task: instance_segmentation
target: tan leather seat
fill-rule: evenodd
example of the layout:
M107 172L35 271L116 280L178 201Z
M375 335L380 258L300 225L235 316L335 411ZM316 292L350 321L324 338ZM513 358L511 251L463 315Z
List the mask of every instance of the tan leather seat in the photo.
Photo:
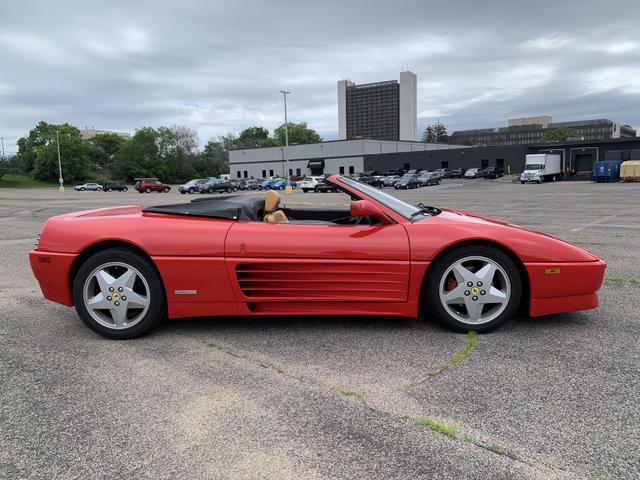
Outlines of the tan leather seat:
M288 219L283 211L279 209L280 201L280 197L279 193L273 190L268 190L265 196L265 201L264 210L265 214L263 219L265 222L276 223L274 222L288 223Z

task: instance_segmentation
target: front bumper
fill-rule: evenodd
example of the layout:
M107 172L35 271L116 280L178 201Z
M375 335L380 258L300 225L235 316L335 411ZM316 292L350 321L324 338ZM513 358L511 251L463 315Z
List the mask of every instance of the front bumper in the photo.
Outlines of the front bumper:
M39 284L44 297L54 302L69 306L73 306L73 301L70 280L70 270L77 255L73 254L57 253L35 250L29 251L29 259L32 270Z
M529 278L530 292L529 315L535 317L565 312L593 309L598 307L598 298L596 292L601 287L607 263L601 260L590 262L524 263Z

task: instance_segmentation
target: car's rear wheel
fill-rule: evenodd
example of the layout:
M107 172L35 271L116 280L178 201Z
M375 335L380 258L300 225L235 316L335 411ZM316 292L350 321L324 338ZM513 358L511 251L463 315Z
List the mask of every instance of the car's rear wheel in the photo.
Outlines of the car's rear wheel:
M163 190L164 193L169 193L170 189L169 187L165 187Z
M147 333L158 325L165 317L165 301L163 288L159 276L147 260L135 252L121 248L113 248L101 251L92 256L79 268L73 283L73 298L79 316L88 327L102 336L113 339L131 339Z
M425 294L427 313L451 329L462 332L474 331L479 332L487 332L499 327L512 317L518 307L522 293L522 283L519 272L513 260L505 252L490 246L478 245L453 250L435 262L431 267L425 287Z
M308 193L309 190L305 188L302 189L303 193Z
M151 189L147 187L147 188L144 189L145 193L150 193L151 191Z
M191 189L190 187L188 191L189 193L190 194L194 194L195 190L192 186Z

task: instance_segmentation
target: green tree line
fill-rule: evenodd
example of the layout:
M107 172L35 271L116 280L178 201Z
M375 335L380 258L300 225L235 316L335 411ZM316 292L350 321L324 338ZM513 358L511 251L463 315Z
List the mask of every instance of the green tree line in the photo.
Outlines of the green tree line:
M79 128L67 123L56 125L41 121L27 135L17 140L18 150L14 163L19 170L40 181L57 181L59 176L58 165L58 150L59 146L63 178L67 182L90 180L101 181L112 180L131 181L137 177L157 177L166 182L177 183L193 178L216 176L229 171L228 154L231 149L276 146L285 145L285 124L276 128L271 136L266 128L258 126L248 128L237 134L231 133L211 139L200 150L196 132L188 127L180 126L152 128L144 127L137 130L131 138L125 139L114 133L102 133L83 141ZM313 143L323 141L319 134L304 122L288 124L289 144Z

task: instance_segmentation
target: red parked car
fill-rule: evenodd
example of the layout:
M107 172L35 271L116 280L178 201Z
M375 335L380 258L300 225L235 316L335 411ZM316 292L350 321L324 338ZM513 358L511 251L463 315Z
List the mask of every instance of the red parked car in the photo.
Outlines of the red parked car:
M161 182L156 178L137 178L134 188L140 193L149 193L153 191L158 192L162 192L167 193L171 190L171 186L167 184Z
M505 323L520 307L532 317L598 307L596 291L600 288L606 264L595 255L559 239L477 214L405 203L379 189L337 174L325 180L351 203L348 209L281 206L279 193L269 190L265 196L247 195L217 197L181 204L145 208L130 206L76 212L50 218L45 225L38 244L28 257L45 298L75 308L83 321L93 330L107 338L133 338L151 330L167 317L297 315L375 315L416 317L423 313L457 331L487 332Z

